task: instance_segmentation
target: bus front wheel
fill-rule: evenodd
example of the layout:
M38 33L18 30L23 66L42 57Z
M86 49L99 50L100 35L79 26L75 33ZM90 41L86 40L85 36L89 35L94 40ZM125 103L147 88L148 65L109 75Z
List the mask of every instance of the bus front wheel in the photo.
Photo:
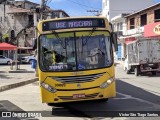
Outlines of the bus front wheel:
M66 105L62 103L47 103L47 105L53 107L53 106L56 107L64 107Z
M102 102L107 102L108 100L108 98L103 98L105 99L100 99L97 101Z

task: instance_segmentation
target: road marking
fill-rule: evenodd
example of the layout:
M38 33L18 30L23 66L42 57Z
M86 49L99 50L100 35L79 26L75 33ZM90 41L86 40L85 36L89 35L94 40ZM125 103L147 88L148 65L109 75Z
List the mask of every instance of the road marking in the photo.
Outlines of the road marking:
M135 97L134 97L130 95L125 94L117 92L117 94L118 94L120 95L125 97L121 98L112 98L115 99L132 99L136 100L140 102L146 103L152 105L153 105L154 108L159 109L160 107L160 105L158 104L156 104L146 100Z
M125 97L120 98L112 98L115 99L132 99L132 96L131 95L127 95L122 93L116 92L118 94Z

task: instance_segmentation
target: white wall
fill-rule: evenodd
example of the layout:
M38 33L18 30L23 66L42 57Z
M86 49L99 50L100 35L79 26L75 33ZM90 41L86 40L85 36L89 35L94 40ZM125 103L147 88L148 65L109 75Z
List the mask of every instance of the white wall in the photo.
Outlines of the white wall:
M102 0L102 4L106 2L104 1L106 1L107 4L105 5L106 6L102 5L102 15L107 17L109 20L110 21L113 17L122 13L132 13L136 11L141 10L154 4L154 0L108 0ZM109 16L108 14L109 12Z
M121 15L118 15L114 17L111 19L111 23L112 23L114 27L114 31L116 32L117 31L123 31L123 35L127 34L126 33L127 27L126 18L125 20L124 15L120 14ZM118 30L118 25L117 27L118 23L122 23L122 29L120 30Z
M109 0L102 0L102 16L104 16L108 18L109 8Z
M120 34L118 37L118 44L121 44L121 51L120 49L121 53L121 58L124 58L125 54L125 45L124 41L125 43L123 36L124 35L126 34L127 27L126 20L123 16L122 14L118 15L114 17L111 19L111 23L115 26L115 29L114 29L116 33L117 29L117 24L122 22L122 29L123 35L121 36ZM118 56L116 54L116 60Z

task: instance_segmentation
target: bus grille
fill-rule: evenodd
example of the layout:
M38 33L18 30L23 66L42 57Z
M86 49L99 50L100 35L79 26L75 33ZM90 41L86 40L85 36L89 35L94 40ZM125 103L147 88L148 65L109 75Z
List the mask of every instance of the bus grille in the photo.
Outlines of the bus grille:
M74 99L73 96L58 96L59 98L65 101L70 100L74 100L87 99L96 98L96 96L100 93L96 93L92 94L85 95L85 97L83 98Z
M101 74L96 74L81 76L73 76L65 77L67 76L63 77L51 77L54 79L59 82L67 84L65 83L77 83L90 82L95 81L93 80L97 79L103 75L105 73L99 73Z

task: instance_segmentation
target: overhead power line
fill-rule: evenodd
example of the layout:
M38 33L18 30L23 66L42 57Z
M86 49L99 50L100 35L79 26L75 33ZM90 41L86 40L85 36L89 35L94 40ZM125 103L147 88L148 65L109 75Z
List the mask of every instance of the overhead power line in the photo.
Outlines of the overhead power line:
M98 8L90 6L90 4L88 5L83 4L72 0L66 0L68 1L78 5L82 7L81 8L85 9L86 10L85 8L89 9L92 8L92 9L102 11L102 9ZM113 9L110 9L110 11L115 11L128 12L126 11L131 12L136 11L134 10L126 10L120 9L122 10L118 9L120 10ZM44 0L46 5L46 3L49 3L53 0ZM90 3L89 0L85 1L89 3ZM107 9L103 9L104 10L109 10ZM1 1L2 0L0 0L0 1ZM88 11L87 10L87 12L88 12ZM92 13L93 13L93 12L92 11Z
M100 8L97 8L90 6L82 4L81 3L70 0L66 0L69 1L78 5L83 6L89 8L101 10Z
M97 16L98 14L99 16L100 11L98 10L88 10L86 11L92 13Z

